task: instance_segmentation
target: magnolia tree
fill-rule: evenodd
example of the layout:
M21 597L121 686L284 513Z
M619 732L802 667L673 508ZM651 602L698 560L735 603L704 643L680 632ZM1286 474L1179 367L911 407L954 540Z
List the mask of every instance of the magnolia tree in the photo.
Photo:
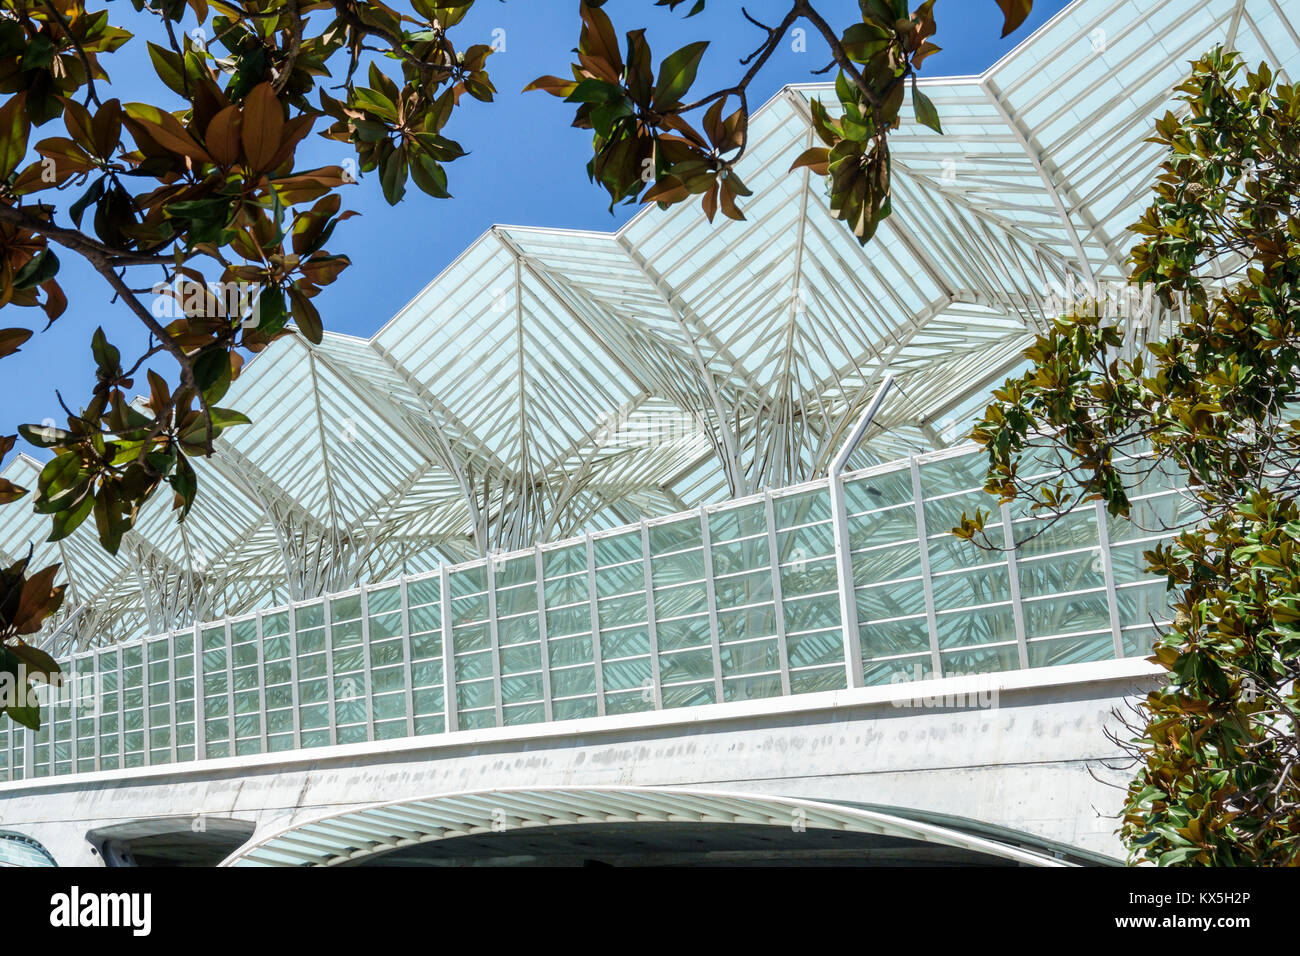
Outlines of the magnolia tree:
M1085 500L1103 500L1111 515L1131 516L1130 492L1154 470L1177 474L1186 485L1193 517L1177 528L1172 543L1146 552L1149 570L1167 579L1175 616L1156 644L1154 659L1169 672L1167 681L1140 703L1124 744L1138 761L1119 831L1135 863L1218 865L1295 865L1300 862L1300 491L1300 292L1300 90L1277 81L1265 64L1248 74L1236 54L1215 51L1194 64L1193 75L1177 90L1184 109L1157 122L1154 139L1168 148L1151 205L1133 229L1141 239L1131 253L1132 281L1151 290L1181 318L1170 335L1129 360L1122 356L1123 328L1088 306L1060 320L1026 353L1033 367L998 391L973 435L989 455L988 492L1050 518ZM960 536L978 537L985 516L964 517Z
M105 10L69 0L0 0L0 307L36 309L51 323L66 309L58 256L81 256L102 278L119 323L140 323L148 332L148 349L125 357L113 343L115 327L97 330L90 343L97 369L83 402L65 408L67 427L21 426L22 439L52 454L33 490L0 481L0 505L26 498L51 521L50 541L65 537L92 515L102 547L115 553L145 500L168 491L182 520L198 493L191 457L210 455L221 432L249 420L221 403L247 357L285 334L320 341L324 324L313 299L346 270L344 189L359 188L346 167L301 168L297 148L312 132L348 145L390 205L400 202L411 185L431 197L448 197L448 167L466 152L446 131L457 110L494 99L487 66L492 47L460 36L474 0L415 0L399 6L343 0L131 0L149 35L135 38ZM829 177L834 212L863 243L890 212L889 132L897 127L909 83L917 120L940 129L935 109L913 82L925 59L937 50L932 0L909 11L908 0L863 0L851 21L831 24L809 0L797 0L771 25L738 12L761 32L761 43L725 90L695 90L704 39L657 59L640 28L619 35L600 0L578 3L578 45L571 80L545 76L532 85L575 103L574 125L594 133L589 174L615 202L673 204L699 197L706 212L740 219L746 188L733 170L748 146L749 87L795 23L808 23L830 49L839 109L814 108L822 143L797 162ZM30 576L23 561L0 576L0 639L16 649L58 605L53 568ZM111 96L111 72L122 57L151 68L159 81L157 101L123 103ZM999 0L988 9L1007 35L1025 20L1033 0ZM0 360L18 350L34 330L0 326ZM706 0L656 0L655 5L695 15ZM10 708L11 717L31 723L31 710ZM0 434L0 456L19 438ZM159 318L158 295L176 300ZM143 404L129 401L133 389L145 392ZM644 14L650 3L622 4Z

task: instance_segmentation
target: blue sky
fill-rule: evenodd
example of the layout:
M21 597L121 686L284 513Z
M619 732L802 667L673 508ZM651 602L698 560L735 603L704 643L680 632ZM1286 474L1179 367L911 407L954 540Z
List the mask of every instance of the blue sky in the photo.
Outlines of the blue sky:
M542 73L566 74L578 32L577 0L480 0L454 35L459 46L503 38L505 49L489 58L488 67L498 91L496 102L484 105L466 98L445 132L471 152L448 167L451 200L435 200L410 187L402 203L390 208L382 199L376 173L344 192L344 206L362 214L337 228L329 251L348 254L354 264L316 301L327 329L359 335L372 334L490 225L500 223L608 231L620 227L637 210L623 205L610 214L606 194L587 180L585 165L590 155L590 132L571 129L572 107L542 92L521 94L522 87ZM128 358L144 350L144 331L122 306L112 304L103 280L60 248L61 274L70 307L51 329L35 336L18 355L0 361L0 434L10 434L19 423L63 418L54 393L59 388L72 408L84 403L94 379L88 338L100 324ZM732 84L743 70L736 62L762 40L761 32L743 21L733 0L712 0L707 11L689 20L643 0L611 0L606 7L620 31L645 26L656 60L694 39L710 39L696 90L709 90ZM940 0L935 6L942 52L925 61L925 75L963 75L982 71L1064 6L1067 0L1037 0L1030 20L1011 38L1000 40L1000 12L993 0ZM113 80L108 93L125 101L150 99L158 88L143 47L154 19L135 16L126 3L113 3L113 19L138 35L105 62ZM793 43L784 43L749 90L751 107L763 103L784 84L806 81L830 59L827 48L810 32L805 53L794 52ZM341 162L349 155L344 145L312 136L298 152L302 167ZM846 24L858 16L856 0L822 0L817 7L832 24ZM760 20L779 21L788 0L750 0L745 7ZM44 317L35 310L5 307L0 326L32 325ZM54 121L33 133L33 140L58 134ZM157 279L140 269L134 283L142 286Z

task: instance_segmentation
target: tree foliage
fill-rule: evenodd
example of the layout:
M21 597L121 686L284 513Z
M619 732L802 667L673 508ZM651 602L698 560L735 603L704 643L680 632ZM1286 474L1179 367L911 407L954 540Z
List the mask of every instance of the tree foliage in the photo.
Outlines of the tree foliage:
M663 207L699 196L710 222L720 209L728 219L744 219L738 200L751 194L734 171L748 144L748 87L797 22L806 22L827 42L834 59L821 73L838 67L835 89L839 110L836 117L819 101L812 102L814 129L824 145L808 149L791 169L806 167L829 179L832 211L864 245L890 211L890 166L888 134L897 127L909 82L916 119L941 133L937 110L915 82L924 60L940 49L930 38L935 35L934 0L926 0L909 13L907 0L860 0L861 19L836 31L807 0L796 0L776 26L764 24L743 12L767 37L741 64L749 67L735 85L700 96L690 94L707 41L696 41L664 57L656 73L644 29L628 31L623 46L601 0L587 0L581 4L583 24L571 80L547 75L529 85L578 104L573 126L593 130L594 157L587 168L592 180L605 188L612 202L656 202ZM1003 37L1018 27L1031 12L1032 0L998 0L1004 16ZM705 9L705 0L694 0L688 17ZM657 0L656 4L677 8L686 0Z
M1185 480L1192 515L1168 544L1145 553L1150 571L1167 579L1175 619L1158 641L1153 659L1168 670L1168 681L1145 697L1129 748L1139 762L1119 831L1136 863L1222 865L1297 865L1300 861L1300 529L1300 256L1300 90L1275 78L1266 64L1248 73L1237 54L1216 50L1195 63L1191 77L1177 91L1184 108L1157 121L1153 140L1168 149L1151 204L1134 228L1140 240L1131 253L1132 282L1150 289L1178 319L1170 335L1124 355L1125 328L1093 303L1057 321L1026 354L1033 367L1000 389L973 434L990 456L987 491L1050 517L1081 501L1102 499L1112 515L1132 516L1131 490L1157 469ZM983 523L980 515L964 518L958 535L974 537Z
M286 334L320 342L324 323L313 300L350 265L347 255L326 249L351 213L342 209L344 190L358 183L349 166L374 176L387 203L400 203L410 184L431 197L449 196L448 166L466 153L446 132L458 107L495 98L487 66L492 46L453 39L475 0L415 0L399 5L329 0L131 0L149 35L140 38L83 0L0 0L0 307L40 309L48 326L69 304L59 281L60 254L81 256L101 277L121 313L148 330L148 346L140 355L122 356L114 327L97 329L90 344L97 371L83 402L64 407L66 427L21 425L22 438L51 454L32 491L0 480L0 505L26 498L50 520L50 541L60 541L93 516L101 546L115 554L145 501L167 492L182 520L199 492L192 457L211 455L222 432L249 420L221 403L247 358ZM622 46L600 0L581 0L579 41L573 81L544 78L533 85L577 103L576 126L594 131L591 176L614 201L676 203L700 195L707 213L743 218L737 200L749 193L733 170L748 144L748 87L796 21L806 21L827 41L840 72L836 88L842 117L816 105L817 130L825 144L796 162L830 178L834 211L864 243L889 211L888 133L896 127L909 80L919 121L940 129L935 108L915 86L915 73L936 49L932 0L909 12L906 0L861 0L861 19L833 29L807 0L796 0L750 58L734 86L704 95L691 93L708 43L701 39L655 62L642 28L628 32ZM110 69L124 58L150 67L159 84L155 101L124 103L110 96ZM304 169L298 148L313 131L355 151L356 163ZM998 0L1004 35L1024 21L1033 0ZM0 327L0 360L20 350L34 329ZM685 0L655 0L675 11Z
M0 568L0 711L19 723L33 729L39 728L39 711L30 690L38 680L47 682L58 679L60 667L47 653L27 643L24 639L39 632L46 619L61 606L66 586L54 584L60 565L53 565L34 573L28 573L29 557L6 568Z

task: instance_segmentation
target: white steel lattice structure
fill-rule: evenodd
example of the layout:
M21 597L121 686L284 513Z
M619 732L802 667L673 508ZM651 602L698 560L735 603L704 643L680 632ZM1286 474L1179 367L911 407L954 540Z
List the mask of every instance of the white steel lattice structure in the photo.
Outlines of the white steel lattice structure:
M985 526L994 542L1017 545L1004 551L978 548L950 534L961 513L984 503L984 455L966 445L510 553L505 553L70 655L60 661L67 682L55 699L42 684L40 702L48 715L37 732L0 722L0 782L261 756L342 745L371 746L475 732L803 696L950 677L974 680L973 693L1013 671L1048 671L1145 656L1170 611L1165 581L1147 576L1142 555L1187 519L1191 505L1174 475L1154 472L1133 488L1134 521L1110 518L1096 502L1055 523L1008 507Z
M2 513L0 559L14 559L35 542L37 563L63 562L71 584L66 612L44 637L58 651L95 646L305 599L484 555L604 530L710 502L819 478L887 372L900 383L853 460L858 468L952 445L992 384L1014 368L1028 339L1059 306L1061 291L1081 284L1123 281L1129 226L1141 210L1160 153L1145 139L1193 55L1222 42L1293 76L1300 61L1300 36L1278 0L1078 0L982 76L925 81L948 135L909 123L894 136L895 212L865 251L830 217L821 182L806 172L788 174L790 163L811 141L808 101L829 92L821 85L787 87L754 116L743 176L753 190L745 222L709 225L696 206L646 211L614 235L498 226L481 237L370 340L331 334L315 348L299 338L279 342L249 365L226 402L250 415L255 425L234 430L200 471L200 501L182 526L161 500L147 507L116 558L104 555L87 525L59 544L45 544L45 519L14 507ZM29 486L40 464L18 457L3 475Z

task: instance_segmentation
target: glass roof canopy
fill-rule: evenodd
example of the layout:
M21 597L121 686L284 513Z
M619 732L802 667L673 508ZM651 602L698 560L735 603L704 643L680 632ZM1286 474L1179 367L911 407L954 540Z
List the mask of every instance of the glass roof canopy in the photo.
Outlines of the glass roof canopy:
M183 526L160 499L147 507L116 558L103 554L87 526L60 544L37 543L36 562L63 561L72 584L64 618L47 638L58 649L104 643L305 598L493 552L508 551L819 477L888 370L901 384L853 461L858 468L953 444L991 386L1018 364L1020 352L1069 283L1121 281L1130 224L1141 211L1160 150L1144 140L1193 56L1221 41L1294 76L1300 57L1300 37L1275 0L1078 0L983 76L925 81L948 132L943 137L910 122L892 138L898 196L894 214L864 250L830 217L822 183L810 174L786 172L811 139L808 102L833 96L825 84L787 87L755 115L742 175L752 190L745 223L707 224L697 205L645 211L613 235L499 226L483 235L370 340L328 333L321 346L284 339L251 362L227 401L255 422L232 432L211 461L199 463L201 499ZM46 520L16 506L2 512L0 558L14 558L47 535ZM30 486L40 464L19 457L3 475Z

